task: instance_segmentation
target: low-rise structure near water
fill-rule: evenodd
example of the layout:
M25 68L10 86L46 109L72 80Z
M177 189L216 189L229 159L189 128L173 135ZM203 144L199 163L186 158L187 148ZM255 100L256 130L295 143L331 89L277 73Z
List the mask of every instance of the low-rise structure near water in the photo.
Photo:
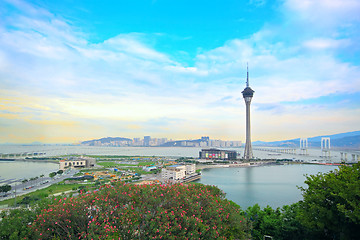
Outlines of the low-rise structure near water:
M212 148L208 149L202 149L199 153L199 158L202 159L221 160L236 160L237 156L237 152L235 151L227 150L223 150Z
M59 165L60 163L59 168L60 170L64 170L68 168L87 168L94 167L96 162L97 161L93 158L87 157L72 157L61 160L60 159Z

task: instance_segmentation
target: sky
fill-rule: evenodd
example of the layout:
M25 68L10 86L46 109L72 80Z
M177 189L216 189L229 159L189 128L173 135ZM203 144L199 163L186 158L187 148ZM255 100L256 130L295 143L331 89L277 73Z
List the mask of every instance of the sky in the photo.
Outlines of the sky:
M255 91L251 106L251 126L252 140L271 141L331 134L360 130L360 0L354 0L184 0L180 1L158 0L61 0L36 0L32 1L14 0L1 0L0 5L0 143L72 143L104 137L165 137L175 139L195 139L205 136L215 139L245 141L245 105L241 93L246 85L246 65L249 64L250 87Z

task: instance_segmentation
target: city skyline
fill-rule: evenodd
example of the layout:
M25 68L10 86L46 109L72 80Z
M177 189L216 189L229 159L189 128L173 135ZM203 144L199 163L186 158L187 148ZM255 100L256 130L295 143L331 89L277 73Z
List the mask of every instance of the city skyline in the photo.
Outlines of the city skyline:
M173 139L198 138L207 134L216 139L245 141L245 108L241 94L246 82L246 61L250 64L252 85L257 94L252 103L252 140L270 141L331 134L358 130L360 119L360 37L359 22L360 2L353 0L295 0L273 1L261 0L237 1L195 1L167 2L159 0L119 1L33 1L7 0L0 2L0 137L0 143L71 143L108 136L166 136Z
M138 146L149 147L154 146L177 147L242 147L242 141L230 140L226 141L218 139L212 139L208 136L203 136L198 139L169 139L165 137L159 138L153 138L150 136L144 136L143 139L139 138L107 137L99 139L95 139L84 141L79 143L80 145L91 146L103 146L124 147L131 146L135 147Z

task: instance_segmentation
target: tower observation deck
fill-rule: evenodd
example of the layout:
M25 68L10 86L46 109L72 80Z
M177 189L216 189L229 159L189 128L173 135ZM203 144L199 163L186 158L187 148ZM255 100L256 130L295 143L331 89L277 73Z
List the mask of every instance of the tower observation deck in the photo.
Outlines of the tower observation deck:
M246 141L245 145L244 158L245 160L249 160L253 158L252 148L251 141L251 133L250 114L250 106L251 102L254 92L250 87L249 84L249 75L248 66L247 69L247 76L246 87L242 92L243 96L246 106Z

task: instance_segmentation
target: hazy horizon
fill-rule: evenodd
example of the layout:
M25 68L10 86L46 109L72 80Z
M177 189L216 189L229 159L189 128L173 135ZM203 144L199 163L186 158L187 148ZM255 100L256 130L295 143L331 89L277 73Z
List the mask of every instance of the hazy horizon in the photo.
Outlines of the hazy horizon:
M251 106L251 125L252 141L272 141L333 134L358 130L360 119L360 16L360 2L353 0L305 0L191 1L187 0L179 2L158 0L116 1L84 1L5 0L0 3L0 131L0 143L72 143L109 136L118 137L142 137L148 135L155 138L196 139L205 136L215 139L245 141L245 105L241 93L245 86L247 61L250 69L250 86L255 91Z

